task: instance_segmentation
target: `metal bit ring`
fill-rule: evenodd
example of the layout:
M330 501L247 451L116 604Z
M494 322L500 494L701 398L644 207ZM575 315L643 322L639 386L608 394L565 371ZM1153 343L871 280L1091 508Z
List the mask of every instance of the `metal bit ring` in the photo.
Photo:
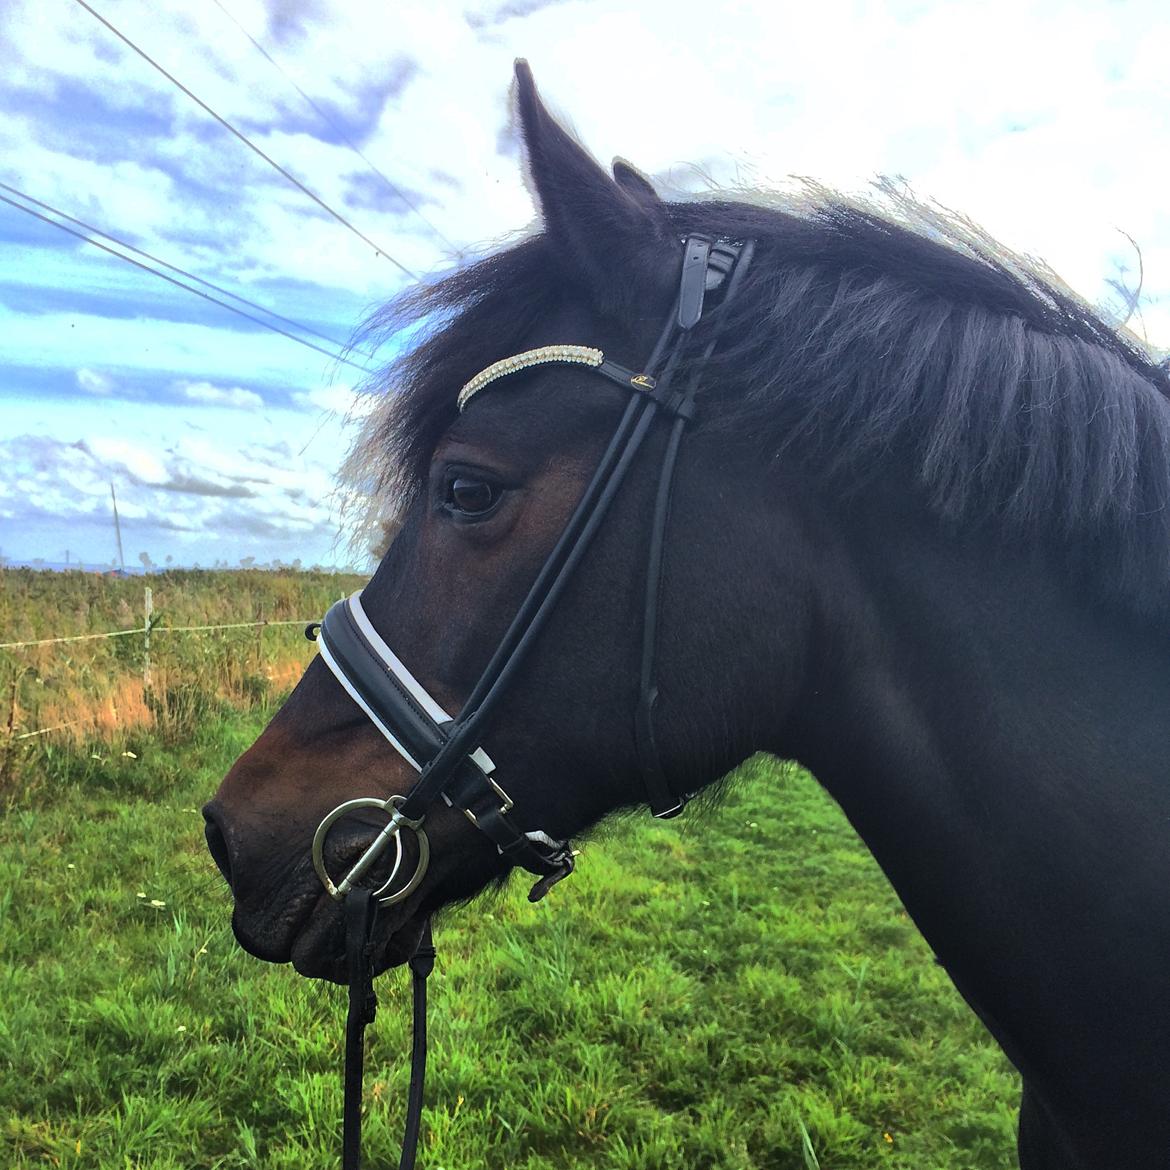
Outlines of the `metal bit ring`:
M406 802L403 795L394 795L385 800L374 798L358 798L344 802L332 810L322 821L315 832L312 844L312 863L317 874L331 898L340 902L393 841L395 849L395 858L389 877L371 894L383 905L391 905L404 899L418 887L428 867L430 854L429 841L422 827L422 820L413 821L400 817L398 807ZM390 821L358 859L339 884L334 883L326 868L324 857L324 847L330 829L343 816L362 808L376 809L390 815ZM402 828L408 828L415 834L419 849L419 857L414 874L404 887L391 893L386 892L397 877L403 861L404 851L401 835Z

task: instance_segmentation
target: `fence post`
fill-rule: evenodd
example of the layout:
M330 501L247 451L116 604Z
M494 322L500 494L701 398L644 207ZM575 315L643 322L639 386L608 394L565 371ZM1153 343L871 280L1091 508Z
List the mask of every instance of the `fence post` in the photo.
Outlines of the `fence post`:
M19 685L23 670L12 679L11 692L6 729L6 737L2 756L0 756L0 800L7 802L9 795L10 782L14 770L13 763L16 747L16 713Z
M256 663L255 672L257 676L263 675L263 635L266 624L262 603L256 612L258 620L256 628Z
M153 615L153 599L151 587L145 587L144 594L144 655L143 678L144 689L150 690L152 684L150 644Z

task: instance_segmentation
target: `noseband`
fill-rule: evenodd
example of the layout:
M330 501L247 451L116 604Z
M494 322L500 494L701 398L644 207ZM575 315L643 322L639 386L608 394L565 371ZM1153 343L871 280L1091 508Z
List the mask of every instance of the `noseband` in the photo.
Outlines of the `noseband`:
M678 815L691 795L676 792L663 767L654 732L658 614L665 538L678 453L686 423L694 416L699 379L727 317L718 310L710 337L676 390L675 377L689 339L710 300L718 298L720 310L734 297L750 261L753 244L693 235L686 237L677 299L641 372L610 362L599 349L578 345L544 346L495 362L466 383L457 398L460 412L488 385L515 372L541 364L573 364L594 372L631 391L621 419L578 503L492 657L457 716L451 717L414 677L372 625L357 594L336 604L306 634L317 637L323 662L388 742L420 775L407 794L349 800L331 811L317 828L312 847L313 866L331 897L342 902L351 894L386 905L403 901L419 887L429 863L430 847L422 824L436 800L458 809L495 844L502 857L539 877L528 896L535 902L574 869L572 844L554 839L540 829L520 830L509 815L514 803L494 776L496 766L479 744L483 728L503 698L601 524L655 418L663 414L672 421L659 473L646 570L638 703L634 715L635 741L648 804L656 818ZM326 868L325 846L332 825L351 812L376 809L390 818L376 838L336 884ZM372 914L359 915L347 904L347 920L363 922L365 951L351 966L351 1018L355 1008L355 980L370 978ZM390 874L371 891L359 883L392 845L395 852ZM416 838L414 869L408 880L401 882L404 828ZM402 1165L413 1165L413 1149L404 1149ZM347 1150L349 1140L347 1055Z

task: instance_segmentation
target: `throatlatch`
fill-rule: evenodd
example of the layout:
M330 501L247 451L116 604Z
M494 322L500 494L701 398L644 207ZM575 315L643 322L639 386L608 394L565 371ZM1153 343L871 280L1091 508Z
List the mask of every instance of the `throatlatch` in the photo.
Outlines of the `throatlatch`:
M317 638L324 663L384 737L420 775L406 795L356 798L334 808L319 825L311 848L314 867L330 896L346 903L348 946L351 956L351 1024L347 1031L346 1158L361 1159L353 1142L360 1141L360 1029L354 1020L372 1018L372 937L377 906L402 902L419 888L430 860L430 845L422 824L437 799L459 810L494 842L501 856L539 877L528 897L534 902L573 870L574 853L569 842L556 840L540 829L520 830L509 815L515 805L494 775L497 768L478 741L599 528L654 420L661 415L672 421L660 472L648 547L638 704L634 715L637 750L648 802L655 817L670 817L681 811L690 795L675 791L662 763L654 732L658 616L665 541L676 464L684 429L693 416L699 380L727 318L719 314L701 352L689 363L682 389L673 386L691 331L700 321L713 293L724 307L739 288L754 245L692 235L685 239L677 300L642 371L632 371L607 359L601 349L573 344L544 346L499 360L468 381L458 395L457 408L464 411L487 386L518 371L542 364L576 364L632 391L623 415L583 494L492 657L457 716L452 718L415 678L374 627L356 594L335 604L306 634ZM387 824L338 882L327 871L327 845L330 829L348 813L374 809L387 814ZM420 1017L419 974L415 970L415 1064L425 1063L425 974ZM404 828L414 835L414 871L403 881ZM401 1166L413 1165L417 1114L408 1129ZM372 870L393 844L394 858L388 876L372 877ZM412 1074L411 1107L422 1106L421 1070L417 1087ZM357 1049L357 1090L351 1089L351 1051ZM427 927L424 968L434 965ZM353 980L370 989L355 998ZM356 895L369 911L350 904Z

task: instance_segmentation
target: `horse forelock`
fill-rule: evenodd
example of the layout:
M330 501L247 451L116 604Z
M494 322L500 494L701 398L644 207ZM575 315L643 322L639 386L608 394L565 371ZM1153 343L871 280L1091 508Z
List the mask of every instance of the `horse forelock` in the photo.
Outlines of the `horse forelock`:
M765 457L782 452L806 463L810 472L845 485L882 474L894 461L902 477L909 473L933 511L954 522L998 523L1014 535L1064 543L1078 568L1116 599L1145 613L1170 611L1170 372L1136 338L1112 326L1040 264L1009 252L968 221L883 183L880 201L849 200L808 183L794 196L667 204L678 236L694 231L756 241L756 256L710 369L706 392L718 405L703 414L699 425L742 442L747 435ZM364 489L378 516L412 498L424 479L430 454L455 417L457 389L482 368L520 348L542 309L579 294L567 286L549 237L538 235L403 298L373 319L369 328L381 334L424 321L424 337L375 381L379 400L346 466L347 478Z

